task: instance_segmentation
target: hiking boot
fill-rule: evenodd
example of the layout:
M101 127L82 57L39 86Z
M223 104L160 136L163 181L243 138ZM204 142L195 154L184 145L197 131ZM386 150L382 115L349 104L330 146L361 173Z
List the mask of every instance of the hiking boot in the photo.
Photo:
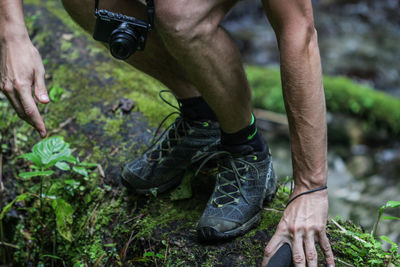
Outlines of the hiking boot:
M222 151L216 152L206 158L208 160L213 157L217 157L218 167L215 189L208 202L205 210L198 224L198 235L200 240L205 241L211 241L232 238L245 233L255 226L260 220L264 201L271 201L275 194L277 186L277 183L272 164L272 158L270 153L265 144L263 144L265 149L261 152L255 152L251 146L246 145L233 147L234 151L229 147L222 148Z
M152 193L162 193L178 185L184 176L185 172L191 164L191 160L194 154L205 147L214 145L220 140L220 131L218 122L208 121L192 121L179 116L172 125L168 127L162 135L151 145L149 149L137 159L130 162L125 166L121 175L121 182L129 189L141 194Z

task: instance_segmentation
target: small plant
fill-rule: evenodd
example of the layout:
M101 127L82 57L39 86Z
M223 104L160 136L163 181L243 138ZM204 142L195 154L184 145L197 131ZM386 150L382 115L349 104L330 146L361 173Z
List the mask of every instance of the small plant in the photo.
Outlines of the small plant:
M379 208L378 217L376 222L371 233L374 237L376 234L377 228L380 221L391 220L400 220L400 217L390 216L382 216L385 210L389 208L396 208L400 207L400 201L388 201L386 204Z
M74 209L65 199L53 195L59 185L55 183L51 185L46 194L43 193L43 184L52 184L47 180L56 172L52 169L55 167L62 171L71 171L86 177L88 176L88 171L85 167L94 167L98 164L85 163L81 163L78 158L73 156L70 149L69 144L64 141L62 137L55 136L43 140L35 145L34 146L31 153L27 153L20 156L20 158L23 158L33 163L29 166L32 170L28 172L23 172L19 173L20 177L26 180L35 177L40 177L40 183L39 197L40 201L40 213L43 217L43 201L46 200L50 201L56 217L56 221L57 229L60 235L69 241L72 241L72 236L70 226L73 222L73 217ZM82 189L80 183L72 178L64 181L67 190L73 195L74 190L78 189Z
M147 251L149 252L145 252L142 257L134 260L134 262L141 262L152 263L157 265L158 260L162 260L166 258L165 257L163 254L159 253L155 253L152 251Z

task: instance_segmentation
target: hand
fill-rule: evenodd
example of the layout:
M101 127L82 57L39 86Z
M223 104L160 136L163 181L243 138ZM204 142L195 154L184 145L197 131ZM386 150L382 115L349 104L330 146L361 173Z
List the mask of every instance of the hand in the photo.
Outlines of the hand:
M318 265L317 253L315 245L315 241L319 243L321 248L325 255L326 262L328 267L335 267L334 258L329 241L326 234L326 226L328 211L328 195L326 190L301 196L292 202L285 210L275 233L265 249L265 255L261 267L265 267L268 262L280 247L285 243L289 244L292 250L293 258L293 262L296 267L304 267L306 266L313 267ZM294 195L300 194L295 190Z
M16 111L18 116L36 128L42 138L46 136L46 128L43 120L38 110L37 101L45 104L49 102L49 98L46 89L44 76L45 72L39 52L32 44L28 36L19 36L16 38L0 40L0 49L1 53L0 62L0 89L6 96ZM32 94L32 85L34 88L35 99Z

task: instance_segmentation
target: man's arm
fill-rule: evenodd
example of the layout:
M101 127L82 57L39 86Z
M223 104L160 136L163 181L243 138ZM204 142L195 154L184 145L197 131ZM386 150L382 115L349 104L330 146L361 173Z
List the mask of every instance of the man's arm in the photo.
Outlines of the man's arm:
M28 35L24 20L21 0L0 0L0 89L6 96L20 117L36 128L42 137L46 137L46 130L44 122L39 113L35 100L32 95L32 86L33 86L36 99L42 103L48 103L49 99L45 85L44 74L44 69L41 58L38 51L32 44Z
M312 6L310 0L263 0L265 11L276 34L280 51L282 82L285 105L289 121L293 168L293 174L295 181L295 188L292 196L314 189L325 186L327 181L327 136L325 100L322 81L322 73L316 32L314 26ZM327 189L302 196L293 201L286 209L274 235L266 248L263 267L282 244L287 243L292 247L294 266L317 266L317 254L315 246L315 242L319 243L324 252L328 266L334 266L334 257L326 233L326 226L328 210L328 200Z

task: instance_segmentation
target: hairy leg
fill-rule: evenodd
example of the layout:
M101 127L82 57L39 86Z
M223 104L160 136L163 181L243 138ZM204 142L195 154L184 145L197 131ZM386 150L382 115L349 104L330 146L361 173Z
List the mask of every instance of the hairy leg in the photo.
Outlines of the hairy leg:
M251 94L242 64L239 51L230 37L219 24L225 15L238 0L156 0L156 29L151 33L145 52L138 52L129 59L128 63L159 80L172 90L180 98L193 97L201 94L217 115L222 129L228 133L235 132L249 125L251 114ZM95 21L93 17L94 0L63 0L65 8L77 22L89 32L93 32ZM145 19L145 7L136 1L122 0L115 0L101 3L101 8L106 8L110 10Z
M178 98L185 98L199 96L200 94L192 83L183 69L179 65L177 61L168 53L155 28L150 35L147 42L145 51L138 51L127 60L129 64L160 81L174 92ZM75 21L82 27L92 35L95 23L94 12L94 0L63 0L64 7ZM112 1L100 1L100 8L102 8L143 19L146 18L146 7L137 1L127 0L114 0Z
M159 33L168 51L177 60L201 93L204 98L217 115L223 131L229 133L235 132L249 125L251 116L251 93L241 61L239 50L225 30L218 24L238 0L156 0L156 25Z

